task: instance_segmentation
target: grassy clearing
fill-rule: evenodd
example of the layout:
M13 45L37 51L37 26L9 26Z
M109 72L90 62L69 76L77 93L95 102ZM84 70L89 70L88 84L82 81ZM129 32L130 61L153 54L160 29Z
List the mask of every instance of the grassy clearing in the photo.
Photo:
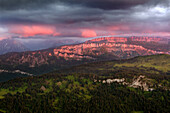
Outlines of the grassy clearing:
M0 89L0 99L3 99L5 97L3 96L9 93L11 93L13 95L17 93L17 92L21 93L24 92L27 87L26 85L25 87L19 88L14 91L10 91L9 89Z
M132 111L132 113L145 113L142 111Z
M1 113L6 113L6 111L5 111L1 109L0 108L0 113L3 112Z
M85 83L89 85L93 83L94 82L89 79L83 79L83 81L82 79L83 83Z
M66 77L69 81L70 80L74 81L75 80L75 76L71 75L70 75Z
M64 81L61 82L60 89L64 89L66 87L67 83L68 82L64 80Z
M6 94L10 91L7 89L1 89L0 92L0 99L4 98L4 96L2 96Z
M156 57L151 56L153 57L149 56L141 57L134 59L131 61L127 61L122 63L118 63L113 66L115 67L123 67L121 66L130 67L143 67L150 68L154 68L161 71L166 72L170 71L170 64L169 66L170 62L170 55L163 55L159 57L155 56Z
M128 88L132 91L136 92L136 89L132 87L126 87Z

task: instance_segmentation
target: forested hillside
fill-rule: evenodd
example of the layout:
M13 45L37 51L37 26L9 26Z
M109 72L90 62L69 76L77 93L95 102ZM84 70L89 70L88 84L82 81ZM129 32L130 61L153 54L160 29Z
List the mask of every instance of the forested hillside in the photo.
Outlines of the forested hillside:
M132 59L120 61L115 61L99 62L73 67L72 68L50 73L39 76L20 78L1 83L0 84L0 112L19 113L40 113L38 112L47 113L57 113L55 112L64 113L89 113L93 112L108 113L125 113L142 112L146 113L151 112L151 113L160 112L166 113L170 112L170 83L169 68L166 66L169 66L169 55L158 55L152 56L139 57Z
M123 73L127 75L128 71L131 72L143 73L145 72L151 74L157 74L166 75L170 75L170 55L165 55L161 54L163 55L159 55L141 56L130 59L121 60L113 61L109 61L97 62L89 63L77 66L74 66L74 67L57 71L57 73L91 73L95 73L101 75L109 75L109 74L114 72L116 73L125 72Z

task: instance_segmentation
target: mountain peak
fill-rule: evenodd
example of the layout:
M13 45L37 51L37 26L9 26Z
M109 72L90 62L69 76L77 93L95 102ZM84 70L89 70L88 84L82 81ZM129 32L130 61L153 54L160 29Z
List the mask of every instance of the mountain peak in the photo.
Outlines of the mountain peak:
M11 52L19 52L28 51L29 49L25 47L22 43L17 40L13 39L3 39L5 40L1 40L0 43L0 54L5 54Z

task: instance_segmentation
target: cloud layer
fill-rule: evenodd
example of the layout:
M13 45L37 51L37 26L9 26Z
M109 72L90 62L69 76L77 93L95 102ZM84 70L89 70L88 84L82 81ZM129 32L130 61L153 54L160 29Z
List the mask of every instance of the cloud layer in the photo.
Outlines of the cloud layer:
M170 36L170 0L0 0L0 37L5 37L10 38L15 37L26 38L49 37L92 37L106 35L149 35Z

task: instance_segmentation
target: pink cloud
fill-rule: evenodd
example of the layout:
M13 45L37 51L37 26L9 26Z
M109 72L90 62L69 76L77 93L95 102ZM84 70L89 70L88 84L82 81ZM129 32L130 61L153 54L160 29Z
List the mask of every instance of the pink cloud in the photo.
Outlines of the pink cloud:
M40 35L51 35L56 36L60 35L60 33L55 31L57 30L53 27L45 26L39 26L35 25L31 26L24 26L20 25L22 26L16 26L11 29L11 33L17 34L23 37L26 37Z
M81 33L82 37L86 38L91 37L96 37L97 35L97 34L94 30L86 29L84 30L82 30L82 35Z
M0 37L0 40L7 39L4 37Z

